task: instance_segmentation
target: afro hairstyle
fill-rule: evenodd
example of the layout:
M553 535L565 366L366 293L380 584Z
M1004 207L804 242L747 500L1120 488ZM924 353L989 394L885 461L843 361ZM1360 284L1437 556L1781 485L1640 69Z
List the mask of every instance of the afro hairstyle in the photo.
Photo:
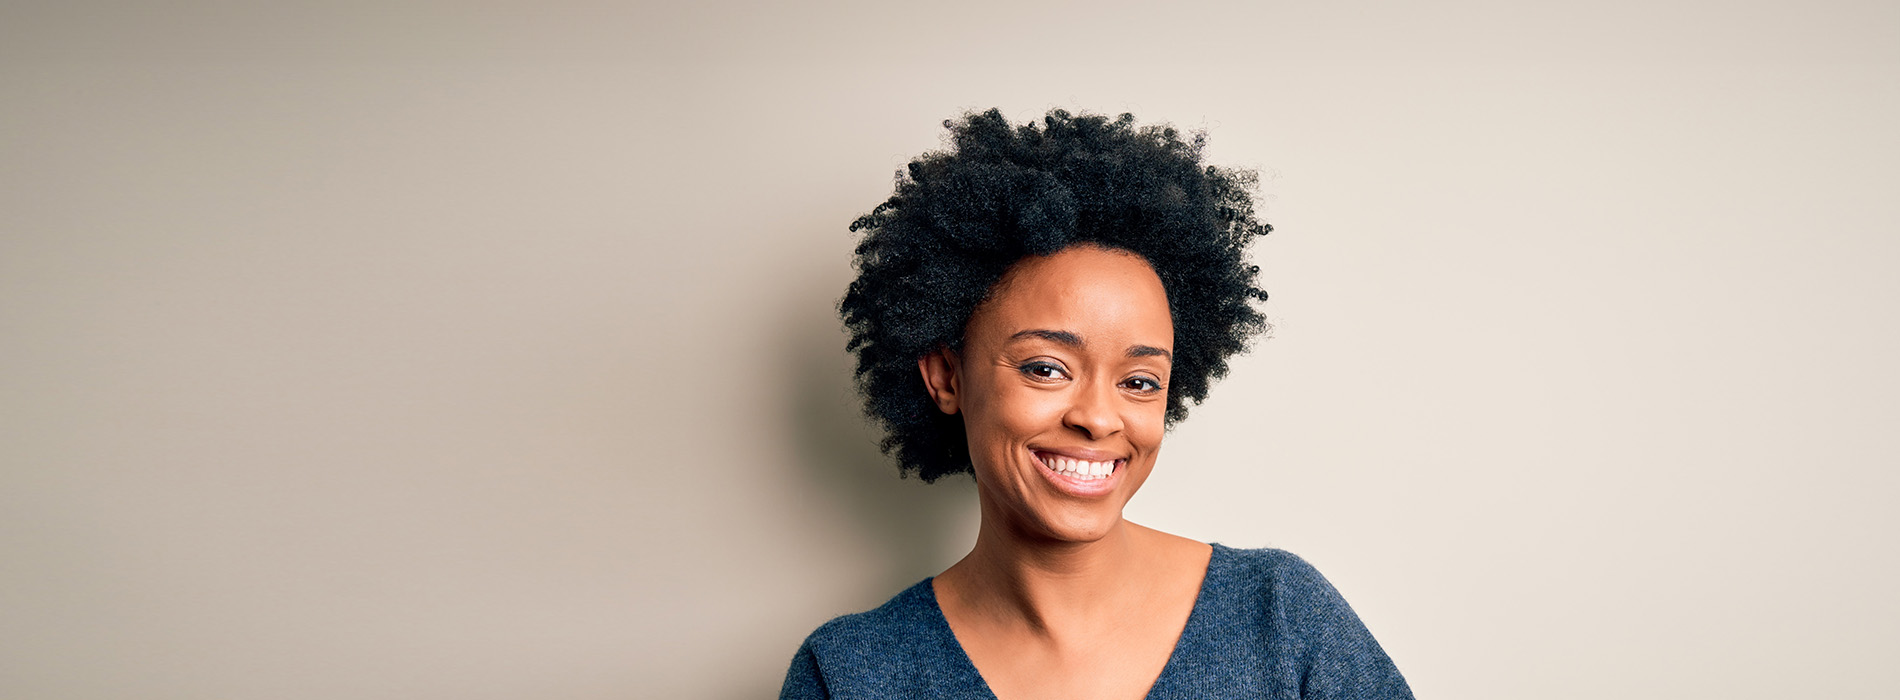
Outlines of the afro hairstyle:
M920 155L897 174L894 195L849 226L863 235L853 258L857 275L839 304L865 412L886 430L880 448L896 459L901 473L928 481L973 470L962 416L941 413L929 396L917 365L922 356L940 349L960 350L968 321L1008 269L1024 257L1049 255L1081 243L1130 252L1146 260L1164 284L1175 330L1172 374L1164 420L1169 427L1185 417L1189 400L1198 404L1227 369L1227 359L1268 326L1251 302L1268 298L1256 284L1259 267L1248 264L1244 253L1254 238L1272 230L1256 219L1252 194L1258 183L1255 172L1202 164L1204 133L1185 140L1172 126L1137 126L1131 113L1114 118L1052 110L1038 123L1012 126L997 108L946 121L949 148Z

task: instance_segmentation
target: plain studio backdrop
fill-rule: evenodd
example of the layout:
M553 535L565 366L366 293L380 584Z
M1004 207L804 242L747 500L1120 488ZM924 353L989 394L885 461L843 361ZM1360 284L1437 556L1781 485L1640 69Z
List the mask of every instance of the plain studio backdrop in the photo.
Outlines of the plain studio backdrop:
M869 608L962 555L975 533L971 482L899 480L858 414L834 305L850 277L848 221L882 201L908 157L941 145L941 120L994 105L1018 123L1063 106L1206 130L1212 163L1260 169L1262 215L1278 228L1255 247L1274 328L1172 435L1130 518L1200 540L1295 551L1330 576L1425 698L1890 698L1900 643L1900 370L1900 7L1892 3L864 3L23 3L0 5L0 696L23 699L772 697L801 637L832 615Z

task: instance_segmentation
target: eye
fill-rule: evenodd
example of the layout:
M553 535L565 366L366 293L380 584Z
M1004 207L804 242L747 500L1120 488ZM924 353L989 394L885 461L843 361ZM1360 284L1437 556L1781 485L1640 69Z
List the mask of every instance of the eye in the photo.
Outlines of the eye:
M1024 363L1019 366L1019 371L1037 382L1053 382L1066 379L1068 375L1065 369L1059 365L1048 361L1037 360Z
M1147 376L1137 375L1124 380L1122 386L1138 394L1147 395L1160 392L1164 387L1155 379Z

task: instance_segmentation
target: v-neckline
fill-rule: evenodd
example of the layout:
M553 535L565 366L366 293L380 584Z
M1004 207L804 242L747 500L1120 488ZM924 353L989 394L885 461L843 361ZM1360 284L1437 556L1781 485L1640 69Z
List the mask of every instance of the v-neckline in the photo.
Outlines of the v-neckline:
M1164 682L1178 665L1182 649L1195 634L1199 623L1208 616L1204 609L1208 604L1208 591L1217 569L1217 564L1225 555L1227 548L1218 543L1210 543L1211 550L1206 568L1189 615L1162 670L1151 684L1145 697L1153 697L1154 690L1163 686ZM934 586L934 577L929 577L918 585L928 599L929 607L935 614L931 616L937 635L947 640L947 647L954 649L954 655L958 662L955 675L965 676L973 687L981 688L983 695L991 700L998 699L955 635L938 601Z

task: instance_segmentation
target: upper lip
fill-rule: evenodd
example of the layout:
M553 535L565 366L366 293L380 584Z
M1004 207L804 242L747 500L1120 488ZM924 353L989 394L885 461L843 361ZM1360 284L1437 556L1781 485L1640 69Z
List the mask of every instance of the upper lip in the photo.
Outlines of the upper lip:
M1118 461L1125 458L1108 451L1079 448L1056 448L1038 447L1031 450L1038 455L1054 455L1075 460L1095 462Z

